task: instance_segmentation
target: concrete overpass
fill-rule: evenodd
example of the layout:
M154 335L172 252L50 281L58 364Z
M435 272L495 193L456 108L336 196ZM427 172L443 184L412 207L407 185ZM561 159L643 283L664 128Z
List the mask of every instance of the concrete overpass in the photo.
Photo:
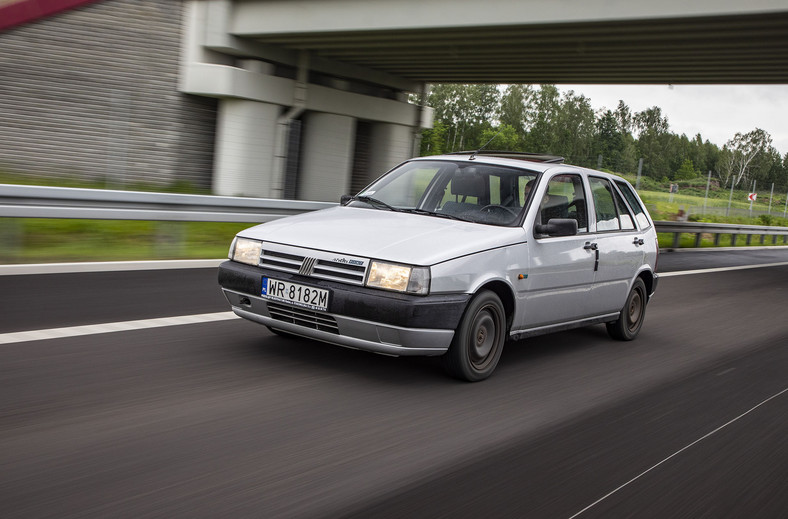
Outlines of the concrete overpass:
M429 82L558 83L788 83L788 4L783 0L754 0L747 2L724 0L681 1L601 0L582 1L522 0L272 0L199 0L190 2L180 86L184 92L221 98L217 131L214 188L217 193L332 200L363 185L379 173L413 153L413 137L421 127L430 125L429 111L407 102L407 93L422 92ZM287 174L288 166L298 175Z

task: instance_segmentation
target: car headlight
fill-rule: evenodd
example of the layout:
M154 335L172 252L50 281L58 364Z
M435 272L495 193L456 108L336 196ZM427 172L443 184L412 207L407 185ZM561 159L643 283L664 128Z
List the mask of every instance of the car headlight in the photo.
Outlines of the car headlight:
M231 259L235 261L256 266L259 264L262 248L262 241L254 240L238 237L236 237L231 248Z
M423 267L415 267L372 261L366 285L372 287L401 292L425 295L429 293L430 273L429 268Z

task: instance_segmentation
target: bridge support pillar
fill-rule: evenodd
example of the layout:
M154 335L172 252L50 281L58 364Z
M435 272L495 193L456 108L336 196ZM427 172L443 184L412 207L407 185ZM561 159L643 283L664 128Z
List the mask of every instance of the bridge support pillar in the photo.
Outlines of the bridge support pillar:
M282 198L282 179L272 178L271 159L274 153L276 125L280 110L279 105L241 99L228 98L220 100L216 134L213 185L213 192L218 195L233 196L241 195L268 198Z
M395 124L379 123L373 123L371 130L370 157L367 184L398 164L419 153L413 153L413 127Z
M301 162L297 191L298 198L304 200L338 202L341 196L349 193L355 141L356 120L352 117L327 113L309 112L303 116L304 123Z

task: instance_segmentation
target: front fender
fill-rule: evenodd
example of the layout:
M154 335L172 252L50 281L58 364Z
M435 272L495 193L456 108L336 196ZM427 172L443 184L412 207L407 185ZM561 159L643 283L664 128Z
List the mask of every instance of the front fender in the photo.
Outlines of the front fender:
M485 251L452 259L431 267L431 293L459 293L472 294L476 292L483 286L492 282L504 283L514 295L517 291L517 283L527 276L529 261L527 243L513 245Z

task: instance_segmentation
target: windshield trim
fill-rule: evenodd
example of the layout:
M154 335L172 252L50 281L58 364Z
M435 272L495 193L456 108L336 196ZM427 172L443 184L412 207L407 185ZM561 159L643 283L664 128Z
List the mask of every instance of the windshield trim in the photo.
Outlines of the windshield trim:
M490 168L482 174L488 179L497 170L507 171L517 177L533 177L529 181L534 181L538 184L543 175L543 171L517 165L507 165L481 160L470 161L444 157L437 159L422 157L403 162L371 183L345 204L354 207L360 207L451 219L464 222L499 227L517 227L522 226L534 195L535 188L526 196L521 207L488 203L484 205L483 200L476 204L481 209L493 206L503 208L512 213L512 219L508 221L489 217L482 219L472 218L465 214L444 213L431 208L439 208L444 199L449 183L458 171L468 168ZM409 168L401 174L406 175L416 169L436 169L423 191L418 195L418 199L411 201L415 205L400 206L373 196L398 178L399 174L387 182L386 179L402 168ZM507 193L519 193L522 186L510 184ZM486 189L486 198L491 198L489 185ZM494 175L504 179L505 175ZM512 210L517 209L516 215ZM489 215L491 211L483 213Z

